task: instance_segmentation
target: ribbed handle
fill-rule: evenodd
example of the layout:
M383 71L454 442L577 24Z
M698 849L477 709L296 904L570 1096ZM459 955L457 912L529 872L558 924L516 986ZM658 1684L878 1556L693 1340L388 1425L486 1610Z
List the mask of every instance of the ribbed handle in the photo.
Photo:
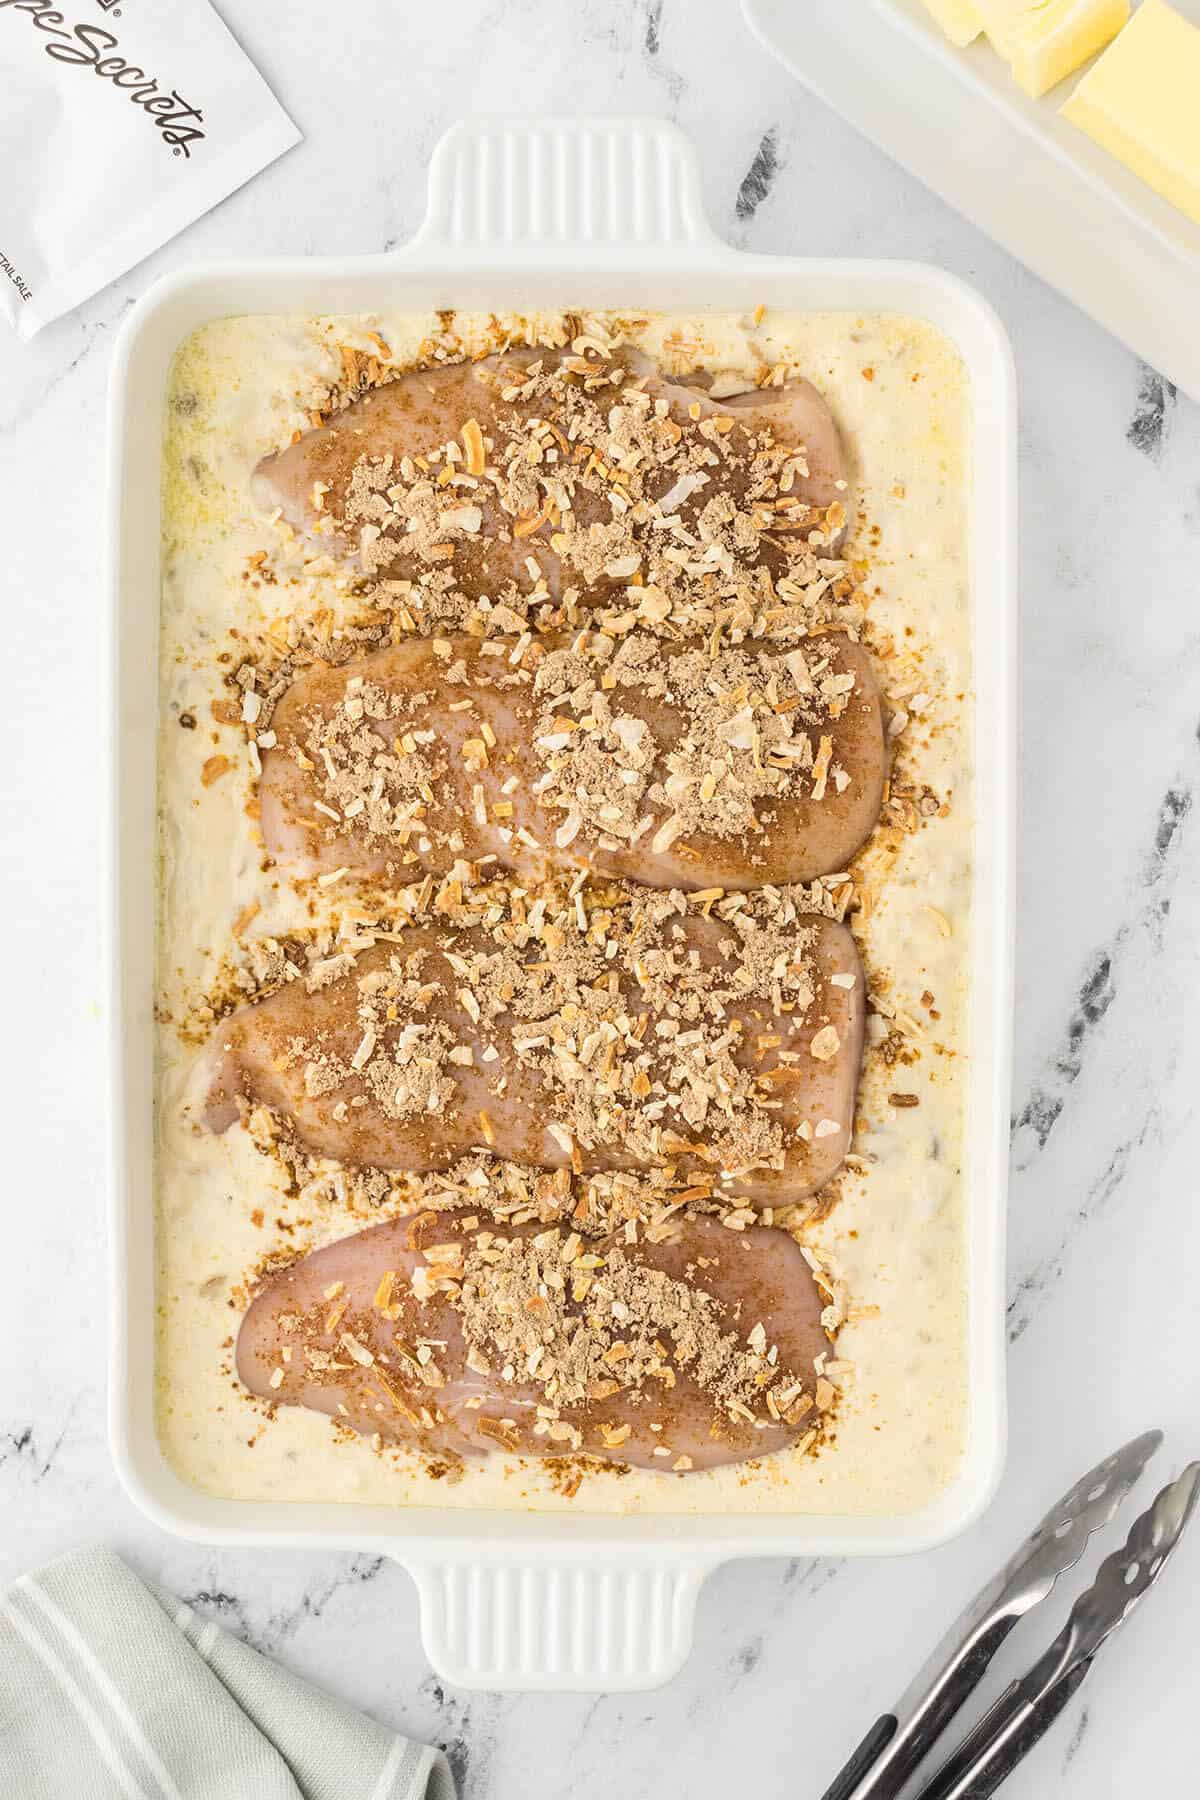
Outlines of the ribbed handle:
M720 246L703 215L695 155L687 138L672 125L653 119L616 118L608 119L502 119L459 122L441 139L430 162L428 214L415 242L470 253L472 263L486 262L492 252L510 257L515 244L529 252L563 250L612 259L615 248L637 249L640 266L669 258L674 264L688 245Z
M404 1557L419 1590L422 1638L428 1657L440 1676L459 1686L486 1690L629 1691L661 1686L680 1669L691 1647L696 1596L708 1567L666 1558L658 1562L525 1562L514 1554L513 1560L452 1559L426 1563Z

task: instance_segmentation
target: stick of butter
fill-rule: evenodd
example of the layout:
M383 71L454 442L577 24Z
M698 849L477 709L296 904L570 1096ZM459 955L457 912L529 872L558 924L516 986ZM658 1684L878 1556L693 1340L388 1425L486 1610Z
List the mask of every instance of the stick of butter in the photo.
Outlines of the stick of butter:
M1130 0L975 0L990 41L1010 65L1015 80L1030 97L1039 98L1101 50L1118 34L1130 16Z
M966 47L978 37L984 29L983 20L974 0L923 0L926 10L930 12L947 38L958 47Z
M1189 217L1200 224L1200 30L1162 0L1144 0L1130 23L1074 90L1060 112Z

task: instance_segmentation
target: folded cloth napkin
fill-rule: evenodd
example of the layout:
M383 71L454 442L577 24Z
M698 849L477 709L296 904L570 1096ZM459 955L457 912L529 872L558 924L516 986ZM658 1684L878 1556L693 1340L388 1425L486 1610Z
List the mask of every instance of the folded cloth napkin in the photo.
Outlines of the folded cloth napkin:
M443 1753L400 1737L283 1670L162 1590L148 1588L113 1554L99 1547L74 1552L19 1580L0 1598L0 1794L19 1800L443 1800L456 1800L453 1780Z

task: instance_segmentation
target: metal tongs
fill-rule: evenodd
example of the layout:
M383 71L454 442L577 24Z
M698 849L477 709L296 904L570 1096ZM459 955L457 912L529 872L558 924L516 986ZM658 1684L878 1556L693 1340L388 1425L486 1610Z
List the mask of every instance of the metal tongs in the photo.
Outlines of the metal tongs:
M823 1800L894 1800L980 1681L1002 1643L1019 1620L1049 1594L1060 1576L1079 1561L1092 1534L1107 1526L1163 1439L1153 1430L1133 1440L1092 1469L1063 1496L999 1574L983 1588L943 1638L895 1708L878 1719L824 1795ZM1191 1463L1135 1522L1123 1547L1103 1561L1091 1586L1077 1598L1065 1628L1022 1679L1012 1683L920 1790L919 1800L986 1800L1057 1718L1087 1674L1098 1650L1154 1582L1182 1535L1200 1492L1200 1462Z

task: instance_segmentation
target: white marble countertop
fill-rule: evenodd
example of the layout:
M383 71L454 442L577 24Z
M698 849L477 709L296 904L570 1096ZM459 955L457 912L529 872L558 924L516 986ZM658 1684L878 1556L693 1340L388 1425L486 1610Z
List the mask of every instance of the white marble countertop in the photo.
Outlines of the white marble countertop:
M368 0L323 15L276 0L223 0L222 10L307 135L303 145L145 265L26 347L0 338L0 502L5 518L6 678L0 900L7 964L8 1237L0 1349L0 1576L12 1575L88 1537L101 1537L212 1616L394 1725L447 1745L469 1800L667 1793L814 1796L966 1597L1077 1472L1149 1423L1167 1429L1162 1478L1200 1450L1195 1322L1200 978L1200 587L1200 411L810 99L750 41L730 0L585 0L557 8L522 0L465 0L453 11ZM1002 313L1015 344L1022 396L1022 769L1010 1293L1011 1451L1001 1494L983 1523L939 1553L905 1561L741 1564L717 1574L702 1597L693 1659L667 1690L626 1699L469 1696L443 1691L421 1655L413 1588L396 1565L362 1556L216 1551L169 1539L140 1517L119 1490L104 1438L106 1280L100 1076L104 1037L97 889L102 862L99 555L103 398L113 329L152 275L213 252L371 252L403 240L420 219L430 147L457 115L498 110L648 113L675 118L699 143L707 207L718 230L755 250L925 257L975 282ZM1124 1794L1151 1774L1165 1800L1195 1792L1200 1746L1191 1645L1200 1570L1200 1533L1008 1790L1015 1800ZM1021 1666L1047 1627L1038 1623L1009 1643L992 1685Z

